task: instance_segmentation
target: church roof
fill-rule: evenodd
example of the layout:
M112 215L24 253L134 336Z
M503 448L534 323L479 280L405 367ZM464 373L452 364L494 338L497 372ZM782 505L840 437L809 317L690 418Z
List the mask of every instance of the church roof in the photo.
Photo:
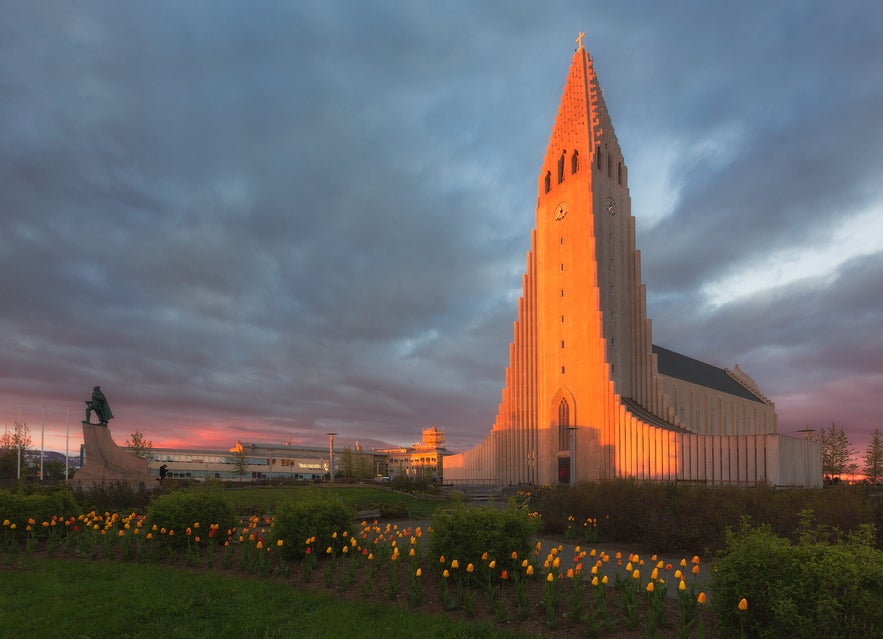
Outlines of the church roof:
M658 370L660 374L754 401L763 402L763 399L737 381L725 370L653 344L653 353L657 356Z

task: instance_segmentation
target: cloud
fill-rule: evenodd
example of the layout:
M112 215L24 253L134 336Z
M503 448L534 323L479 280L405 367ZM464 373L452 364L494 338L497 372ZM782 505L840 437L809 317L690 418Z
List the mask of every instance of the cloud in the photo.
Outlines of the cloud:
M879 227L882 88L866 74L882 63L879 8L814 4L799 9L751 3L725 8L691 2L673 7L571 3L341 3L161 4L122 8L114 3L9 6L0 31L0 288L5 304L0 320L0 412L10 425L21 413L32 426L44 405L55 430L97 382L105 389L123 432L138 428L155 441L228 448L236 438L315 441L331 428L345 441L411 443L429 423L445 427L451 447L471 447L488 433L499 401L534 211L537 176L578 29L584 31L626 157L655 342L724 367L739 362L777 402L781 424L848 418L856 433L879 427L879 410L861 399L878 390L875 284L879 275Z

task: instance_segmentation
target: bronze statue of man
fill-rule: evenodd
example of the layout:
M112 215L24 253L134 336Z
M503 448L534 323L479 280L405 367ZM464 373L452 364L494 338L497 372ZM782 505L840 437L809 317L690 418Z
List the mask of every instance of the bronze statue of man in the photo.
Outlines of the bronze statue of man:
M92 396L91 400L85 400L86 407L85 416L85 421L91 424L91 413L94 411L99 420L99 424L107 426L109 421L113 416L105 396L99 386L95 386L92 392Z

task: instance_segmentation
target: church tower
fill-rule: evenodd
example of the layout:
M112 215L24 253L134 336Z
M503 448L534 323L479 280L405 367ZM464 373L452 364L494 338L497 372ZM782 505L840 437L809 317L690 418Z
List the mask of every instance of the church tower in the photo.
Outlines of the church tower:
M721 369L685 365L693 360L653 346L629 194L627 169L591 60L579 36L538 179L536 218L510 350L510 360L496 420L488 438L474 449L444 459L444 480L506 484L598 481L623 476L657 480L698 479L710 475L712 480L729 481L732 456L739 481L767 481L766 440L761 442L763 461L758 464L758 437L775 432L775 414L770 401ZM739 434L756 436L751 442L709 437L716 422L721 435L738 433L721 431L720 422L737 419L745 425ZM671 370L702 371L704 378L675 379L659 374L658 352L675 363ZM705 382L719 373L725 379L712 388Z

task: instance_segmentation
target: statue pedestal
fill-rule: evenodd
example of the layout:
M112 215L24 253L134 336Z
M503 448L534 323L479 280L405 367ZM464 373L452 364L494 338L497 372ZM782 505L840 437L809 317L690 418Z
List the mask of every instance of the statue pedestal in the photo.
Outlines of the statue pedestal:
M86 488L100 484L124 482L136 486L143 484L148 490L154 489L157 483L156 478L149 473L147 460L139 458L124 448L120 447L112 440L108 426L82 421L84 441L85 463L75 474L71 482Z

